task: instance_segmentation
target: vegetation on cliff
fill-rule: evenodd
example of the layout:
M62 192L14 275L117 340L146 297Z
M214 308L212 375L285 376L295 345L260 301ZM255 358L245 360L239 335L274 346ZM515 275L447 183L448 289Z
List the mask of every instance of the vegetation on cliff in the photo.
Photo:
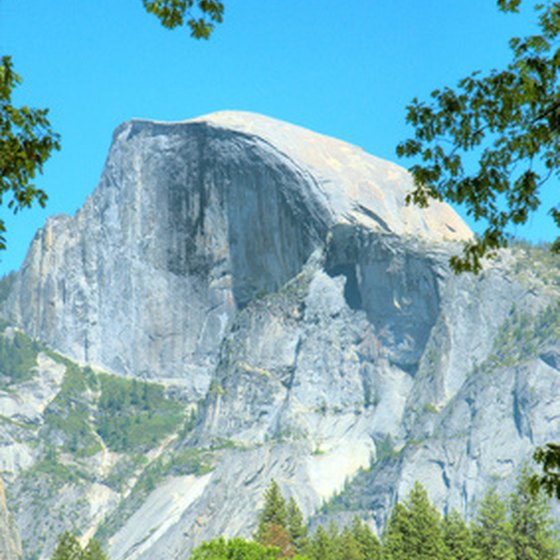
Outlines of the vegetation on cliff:
M454 509L442 516L429 500L427 493L421 484L416 483L404 501L396 504L380 541L363 520L356 515L350 525L341 528L331 522L327 527L319 526L311 536L293 497L286 501L274 479L265 492L263 506L258 516L254 540L218 537L197 547L192 553L191 560L275 560L283 558L300 560L554 560L560 551L560 543L554 530L546 498L530 492L530 473L525 469L520 476L515 490L506 501L491 489L480 504L476 517L468 525ZM78 542L70 533L64 533L51 560L103 560L107 558L96 541L91 541L83 551ZM87 555L88 550L96 551L94 555Z

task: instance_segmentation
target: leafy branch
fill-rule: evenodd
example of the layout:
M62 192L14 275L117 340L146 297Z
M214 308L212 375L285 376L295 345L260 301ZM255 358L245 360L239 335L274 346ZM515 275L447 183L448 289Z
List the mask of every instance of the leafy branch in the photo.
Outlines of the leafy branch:
M44 208L48 195L41 189L36 187L32 182L36 175L43 172L43 166L54 150L60 150L60 136L52 130L48 117L48 109L35 109L25 106L18 108L13 105L11 99L14 88L22 82L21 77L14 71L11 57L5 56L1 58L0 71L0 204L8 197L7 206L15 213L24 208L29 208L35 200ZM0 250L6 247L4 220L0 220Z
M560 48L557 43L560 32L560 2L550 2L537 6L540 34L511 39L512 61L503 71L494 70L484 77L478 71L459 81L456 89L446 88L433 91L429 103L414 99L407 109L406 121L414 127L414 136L397 145L397 155L416 159L410 168L415 186L406 201L425 208L431 199L444 200L465 206L468 215L485 222L486 228L478 239L466 243L462 255L451 258L450 264L456 272L481 270L483 257L493 256L498 248L507 246L510 237L507 232L508 226L524 224L540 204L540 188L552 174L560 175L560 90L558 82L560 63ZM501 11L517 12L522 0L497 0ZM548 209L555 223L560 228L560 205ZM473 151L479 158L474 170L469 156ZM552 251L560 252L560 236L552 245Z
M143 5L147 12L156 16L164 27L172 29L186 25L191 29L191 36L198 39L208 39L214 29L216 23L221 23L223 19L224 7L223 2L215 0L143 0Z

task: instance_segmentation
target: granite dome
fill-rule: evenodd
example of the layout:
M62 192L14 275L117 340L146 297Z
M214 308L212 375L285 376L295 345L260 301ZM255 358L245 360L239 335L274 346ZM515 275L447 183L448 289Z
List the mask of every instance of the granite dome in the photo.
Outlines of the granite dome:
M56 533L70 527L90 536L99 531L115 560L187 559L194 545L219 535L250 535L268 481L274 477L288 496L296 497L306 517L316 515L324 501L346 491L335 519L344 522L357 512L379 531L394 503L419 479L442 511L454 508L469 517L489 486L512 487L517 469L539 444L560 440L560 342L558 270L549 257L539 260L538 249L504 252L478 276L452 274L447 261L472 234L449 206L438 203L425 210L403 204L412 181L406 171L343 142L259 115L226 111L175 124L133 119L117 127L99 185L75 216L53 216L35 236L2 310L10 325L0 336L13 337L17 329L40 340L65 357L42 351L27 379L0 393L0 471L16 506L13 510L29 552L48 559ZM183 429L171 429L138 460L138 449L111 446L94 421L100 405L97 371L159 383L190 420ZM55 455L64 464L64 478L43 469L38 491L28 484L42 462ZM85 458L63 442L73 439L93 442ZM68 371L85 376L82 385L71 382ZM191 459L210 463L203 469L192 468ZM66 409L74 410L73 423L63 421ZM149 475L153 484L133 491ZM87 374L68 359L91 368Z

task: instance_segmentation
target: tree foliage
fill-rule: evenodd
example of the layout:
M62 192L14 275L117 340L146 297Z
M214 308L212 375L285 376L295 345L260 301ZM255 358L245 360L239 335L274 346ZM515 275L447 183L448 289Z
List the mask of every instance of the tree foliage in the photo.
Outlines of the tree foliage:
M319 526L314 535L310 545L310 557L314 560L338 560L338 551L333 541L336 536L328 533L322 526Z
M67 531L60 536L58 540L57 545L51 558L51 560L81 560L82 556L82 548L77 538L71 533Z
M67 531L60 535L55 549L50 560L108 560L107 556L104 552L99 542L91 538L84 550L78 540L71 532Z
M244 540L240 538L236 538L229 540L219 537L196 548L192 553L190 560L276 560L279 555L279 550L274 548L268 548L258 543Z
M515 555L513 547L513 538L511 525L508 515L506 503L497 494L494 490L490 490L486 495L480 505L475 522L472 529L474 541L479 554L480 560L515 560Z
M177 427L184 417L182 404L166 397L163 386L157 384L124 379L119 377L100 373L99 380L101 392L95 419L96 430L111 450L120 451L135 449L148 449L153 447L164 437Z
M25 106L17 107L13 104L12 97L14 90L23 80L15 71L10 56L3 56L0 65L0 204L7 202L7 206L16 213L22 209L30 207L36 202L44 208L48 195L41 189L36 187L33 181L37 174L42 172L45 163L53 151L60 150L59 135L52 130L48 117L48 109L38 109ZM0 249L5 249L6 245L4 220L0 220Z
M337 556L339 557L345 558L345 560L363 560L363 554L360 545L355 536L349 527L344 527L340 534L336 540L337 548Z
M271 529L275 534L280 528L287 532L288 520L288 514L286 502L276 481L272 480L269 485L264 494L264 506L258 516L258 523L255 535L256 540L264 545L270 537Z
M295 560L551 560L557 557L559 547L546 502L542 496L534 496L530 490L530 473L524 471L508 501L499 498L495 492L489 492L481 503L474 523L469 527L456 511L451 511L443 520L420 484L416 483L404 502L396 504L387 526L381 543L364 521L356 515L350 525L339 528L332 520L327 528L319 525L313 535L308 535L300 509L292 498L287 504L276 482L272 481L265 494L265 504L259 516L259 527L254 537L262 533L264 542L249 541L241 538L227 539L219 537L197 547L192 553L191 560L279 560L283 558ZM63 533L52 560L108 560L97 542L91 541L83 551L72 533ZM294 534L292 517L297 519L296 526L301 526ZM298 547L295 536L306 535Z
M440 514L430 502L425 489L417 482L410 492L408 497L404 504L397 504L388 523L384 537L384 551L388 560L400 560L406 558L410 560L444 560L448 557L443 536Z
M288 500L287 509L287 530L293 547L296 552L300 553L307 549L308 542L308 531L304 521L303 515L293 496Z
M262 546L273 547L279 550L282 557L291 557L307 548L308 544L307 537L307 528L303 521L303 515L296 502L292 497L287 503L276 481L272 479L264 495L264 506L258 516L258 524L254 537Z
M549 177L560 174L560 90L558 82L558 71L560 67L560 49L557 44L560 33L560 3L549 1L537 6L539 33L522 38L511 38L512 61L505 69L492 71L486 76L477 71L460 81L456 89L446 87L432 91L430 103L414 99L407 109L406 121L414 127L414 136L400 143L396 153L402 157L413 157L417 162L410 168L416 187L406 200L425 208L432 199L444 200L465 206L467 213L477 220L485 220L486 228L479 239L466 243L462 256L454 256L450 262L455 271L480 271L482 257L493 255L497 248L508 245L507 226L527 223L528 218L540 205L540 188ZM498 0L498 7L505 12L516 12L522 0ZM556 224L560 227L560 205L548 209ZM470 165L470 151L479 157L476 165ZM552 246L553 251L560 252L560 236Z
M469 528L456 510L451 510L444 518L442 527L445 546L446 546L449 560L479 560L477 551L474 545L472 534Z
M555 496L560 501L560 445L553 443L548 443L543 447L537 448L534 454L534 459L542 468L542 474L533 474L531 478L531 487L534 493L540 490L544 491L549 497Z
M164 27L172 29L186 25L190 28L192 37L199 39L208 39L215 27L215 24L223 21L224 6L222 1L217 0L143 0L143 4L147 12L156 16Z
M98 541L94 539L90 539L88 543L83 551L82 555L81 560L108 560L108 557L103 550L101 545Z
M23 208L30 208L35 202L44 207L47 200L47 193L32 182L36 176L43 172L43 166L55 150L60 150L60 135L54 131L48 118L48 109L31 108L27 106L17 107L13 104L12 97L14 90L22 81L21 77L16 73L10 56L3 56L0 65L0 205L6 202L8 207L16 213ZM190 28L191 36L198 39L208 39L217 24L223 22L224 4L219 0L142 0L145 10L158 18L163 26L170 29L185 26ZM5 222L0 219L0 250L6 249Z
M382 556L382 550L379 540L366 523L361 520L358 516L355 516L352 522L352 533L359 547L362 556L362 560L380 560Z
M518 480L515 490L511 495L510 500L511 523L513 534L513 546L516 560L553 560L558 557L559 549L549 512L547 500L543 495L532 492L531 475L526 467Z
M42 347L37 341L31 339L22 333L16 331L10 336L5 333L0 333L0 376L6 380L6 384L22 382L33 378L33 369L37 363L37 356ZM0 386L5 385L1 381Z

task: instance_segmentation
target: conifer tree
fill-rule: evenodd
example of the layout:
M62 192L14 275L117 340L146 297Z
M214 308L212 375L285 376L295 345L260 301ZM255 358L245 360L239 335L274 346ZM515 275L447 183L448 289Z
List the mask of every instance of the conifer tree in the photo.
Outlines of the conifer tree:
M388 560L400 560L405 557L408 545L406 537L412 533L412 524L410 518L409 513L403 504L397 503L394 508L387 524L383 537L383 556Z
M352 523L352 532L361 550L364 560L381 560L381 545L378 539L365 522L364 522L357 516L355 516Z
M442 527L444 540L449 556L449 560L478 560L478 553L474 545L472 535L469 528L456 510L452 510L444 518Z
M338 559L351 560L365 560L360 545L354 536L353 532L347 527L345 527L340 534L337 539L336 547Z
M254 536L256 541L265 546L273 546L280 549L284 557L294 555L295 550L292 545L290 535L288 529L288 509L284 498L276 481L272 480L264 495L264 506L258 517L258 525Z
M294 498L292 496L289 500L287 507L287 527L291 542L296 552L299 553L305 551L309 540L307 539L308 533L306 525L304 523L303 515Z
M86 547L83 550L78 540L71 532L67 531L60 535L57 545L50 560L109 560L102 548L100 543L94 539L90 539Z
M503 499L502 501L494 490L490 490L486 495L480 505L479 510L472 528L472 532L475 546L479 552L480 560L515 560L512 531L511 525L507 517L507 509Z
M319 526L313 537L310 547L310 556L312 560L338 560L336 552L336 540L335 542L330 534L321 526Z
M336 544L340 535L340 532L338 527L334 520L331 520L328 525L327 529L327 533L334 546L336 546Z
M94 539L90 539L81 556L81 560L110 560L106 554L103 550L101 545L98 541Z
M558 557L559 549L552 526L547 499L541 494L535 495L531 490L531 476L526 467L521 473L516 487L510 498L510 508L513 537L513 545L516 560L553 560Z
M60 535L55 549L51 558L51 560L82 560L82 548L77 538L70 532L66 531Z
M287 505L278 485L275 480L272 480L265 492L264 497L264 506L258 517L258 521L257 536L261 531L266 530L266 525L274 524L286 528L288 523Z
M266 547L272 547L278 549L282 558L290 558L294 556L296 551L292 543L287 529L277 524L272 523L267 525L262 535L262 539L258 542Z
M429 500L426 491L419 483L415 483L404 505L397 504L389 521L384 541L384 552L387 560L446 560L446 550L442 531L441 516Z

